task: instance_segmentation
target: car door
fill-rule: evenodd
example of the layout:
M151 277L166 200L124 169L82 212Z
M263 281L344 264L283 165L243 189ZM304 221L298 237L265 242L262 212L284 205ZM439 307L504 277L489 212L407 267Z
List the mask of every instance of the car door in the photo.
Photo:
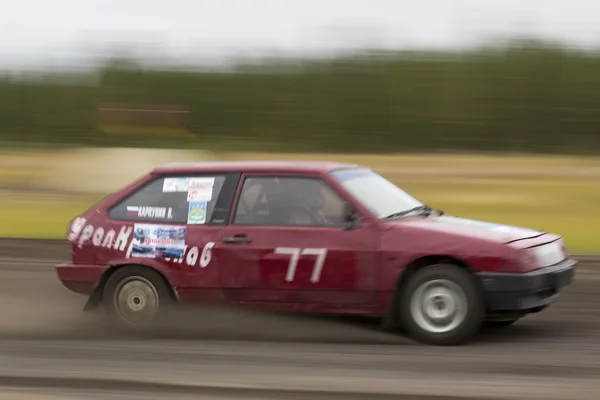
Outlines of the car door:
M220 257L224 294L229 301L246 303L317 304L336 307L347 305L366 305L373 302L379 274L375 228L365 219L352 229L348 229L343 217L346 200L320 176L268 175L258 175L246 174L243 179L236 202L232 222L222 231Z
M124 229L129 232L130 239L125 257L136 263L159 267L162 271L168 271L171 282L176 288L180 298L185 301L196 301L209 302L222 300L218 259L215 255L215 246L221 235L221 231L226 224L240 174L209 173L205 174L192 173L183 175L158 177L126 197L107 211L109 219L107 228L118 233ZM102 255L106 264L123 255L106 253Z

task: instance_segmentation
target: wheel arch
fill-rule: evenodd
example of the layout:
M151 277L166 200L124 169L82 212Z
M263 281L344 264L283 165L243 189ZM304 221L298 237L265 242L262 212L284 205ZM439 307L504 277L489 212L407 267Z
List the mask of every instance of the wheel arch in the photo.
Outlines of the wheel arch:
M103 293L105 285L114 273L125 268L132 267L144 268L154 272L162 279L169 289L170 293L175 301L180 301L176 290L163 271L148 265L137 263L120 263L112 265L104 271L98 283L90 295L84 307L84 311L93 311L99 306L103 299Z
M393 293L387 306L387 310L383 322L384 326L388 329L397 329L399 324L397 316L399 303L399 297L404 287L415 273L421 269L428 266L438 264L451 264L465 269L475 276L475 269L465 261L453 256L440 254L438 255L428 255L417 258L411 261L403 268L401 273L399 274L393 287Z

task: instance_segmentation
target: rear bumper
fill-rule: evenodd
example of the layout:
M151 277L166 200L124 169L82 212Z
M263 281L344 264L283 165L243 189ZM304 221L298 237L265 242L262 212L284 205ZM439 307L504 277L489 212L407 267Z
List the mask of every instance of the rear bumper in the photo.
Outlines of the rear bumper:
M491 273L483 272L478 274L481 279L488 311L493 312L531 312L544 308L558 299L563 288L571 284L574 278L577 261L572 259L566 259L561 263L522 274L504 273Z
M101 265L86 265L60 264L55 267L59 279L65 287L74 292L87 295L91 294L100 281L103 274L108 267Z

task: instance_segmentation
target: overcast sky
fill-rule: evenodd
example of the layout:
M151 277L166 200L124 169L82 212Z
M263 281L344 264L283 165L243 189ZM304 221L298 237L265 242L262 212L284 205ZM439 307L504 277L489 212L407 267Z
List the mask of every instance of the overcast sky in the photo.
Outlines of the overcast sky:
M433 46L437 47L460 46L498 35L525 33L554 38L586 46L600 44L600 3L593 0L211 0L5 0L0 7L0 64L21 65L70 63L101 52L102 46L119 43L135 44L142 52L165 51L180 57L210 58L225 53L242 53L268 49L284 51L315 51L373 44L388 47Z

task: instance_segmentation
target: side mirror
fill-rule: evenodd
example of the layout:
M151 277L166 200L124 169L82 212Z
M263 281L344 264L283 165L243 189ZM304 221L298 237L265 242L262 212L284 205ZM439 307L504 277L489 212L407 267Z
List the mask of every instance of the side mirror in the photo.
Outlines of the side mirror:
M359 216L357 212L350 202L344 202L343 215L344 221L346 224L346 230L350 230L355 228L359 222Z

